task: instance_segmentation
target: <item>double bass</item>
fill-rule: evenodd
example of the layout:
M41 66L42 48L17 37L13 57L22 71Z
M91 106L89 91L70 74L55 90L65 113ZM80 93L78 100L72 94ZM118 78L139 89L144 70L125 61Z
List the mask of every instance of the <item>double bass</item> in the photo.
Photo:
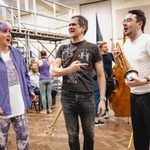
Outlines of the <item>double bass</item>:
M114 49L113 48L113 53L117 53L118 54L114 54L115 64L113 68L113 72L115 80L116 80L116 84L117 84L116 88L113 92L110 98L110 108L114 111L115 115L115 116L122 117L129 117L131 113L130 112L130 91L129 87L126 86L124 77L127 71L131 70L131 67L123 53L123 52L119 44L120 43L116 43L116 45Z

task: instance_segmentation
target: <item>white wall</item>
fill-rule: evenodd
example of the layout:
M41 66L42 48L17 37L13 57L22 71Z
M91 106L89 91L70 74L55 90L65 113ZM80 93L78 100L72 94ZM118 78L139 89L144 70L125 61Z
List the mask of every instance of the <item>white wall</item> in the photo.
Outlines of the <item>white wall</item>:
M92 4L82 5L81 4L80 11L81 9L81 14L87 18L89 23L89 27L88 31L86 35L87 40L91 41L92 42L96 42L96 13L97 15L100 29L102 34L103 40L109 41L111 37L112 32L111 29L111 16L110 5L110 1L105 1L103 2L97 2Z
M87 19L89 23L89 27L88 31L85 36L86 39L91 42L96 43L96 13L97 15L97 16L101 33L103 38L103 41L106 41L108 43L109 49L111 46L111 40L109 39L112 39L112 27L111 10L111 1L109 0L108 1L98 2L82 5L80 7L80 11L81 15L85 16Z

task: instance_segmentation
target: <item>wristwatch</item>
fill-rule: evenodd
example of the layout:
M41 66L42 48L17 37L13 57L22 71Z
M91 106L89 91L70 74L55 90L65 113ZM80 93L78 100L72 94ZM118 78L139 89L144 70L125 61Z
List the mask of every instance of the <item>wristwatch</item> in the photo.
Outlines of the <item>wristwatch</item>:
M150 82L150 78L149 77L145 77L143 78L147 80L146 84L148 84Z
M106 97L102 96L104 97L99 98L101 99L105 101L106 101Z

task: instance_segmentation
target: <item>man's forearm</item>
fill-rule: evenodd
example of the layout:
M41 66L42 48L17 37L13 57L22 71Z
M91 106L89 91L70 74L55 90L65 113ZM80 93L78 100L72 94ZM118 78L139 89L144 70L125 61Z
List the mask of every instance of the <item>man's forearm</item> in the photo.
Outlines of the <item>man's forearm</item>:
M57 77L64 76L70 74L70 70L69 67L63 68L56 68L54 67L52 71L52 75L53 77Z
M101 77L103 76L99 77L98 76L99 87L100 91L99 89L100 95L100 99L104 97L105 97L106 93L105 95L106 91L106 82L105 77Z

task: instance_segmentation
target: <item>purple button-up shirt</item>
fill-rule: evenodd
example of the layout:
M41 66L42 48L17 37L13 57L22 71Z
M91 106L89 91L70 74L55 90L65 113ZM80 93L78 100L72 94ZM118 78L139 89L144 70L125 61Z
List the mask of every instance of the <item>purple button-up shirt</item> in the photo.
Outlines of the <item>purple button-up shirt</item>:
M30 107L31 107L31 100L29 94L34 91L33 90L32 87L30 83L30 79L28 75L28 71L26 65L24 61L24 59L19 49L12 47L10 47L10 54L12 61L13 62L19 76L19 78L21 89L22 94L26 110L27 109ZM0 106L4 112L4 117L5 115L9 115L11 114L10 101L9 89L8 84L8 80L6 66L2 58L0 56Z

